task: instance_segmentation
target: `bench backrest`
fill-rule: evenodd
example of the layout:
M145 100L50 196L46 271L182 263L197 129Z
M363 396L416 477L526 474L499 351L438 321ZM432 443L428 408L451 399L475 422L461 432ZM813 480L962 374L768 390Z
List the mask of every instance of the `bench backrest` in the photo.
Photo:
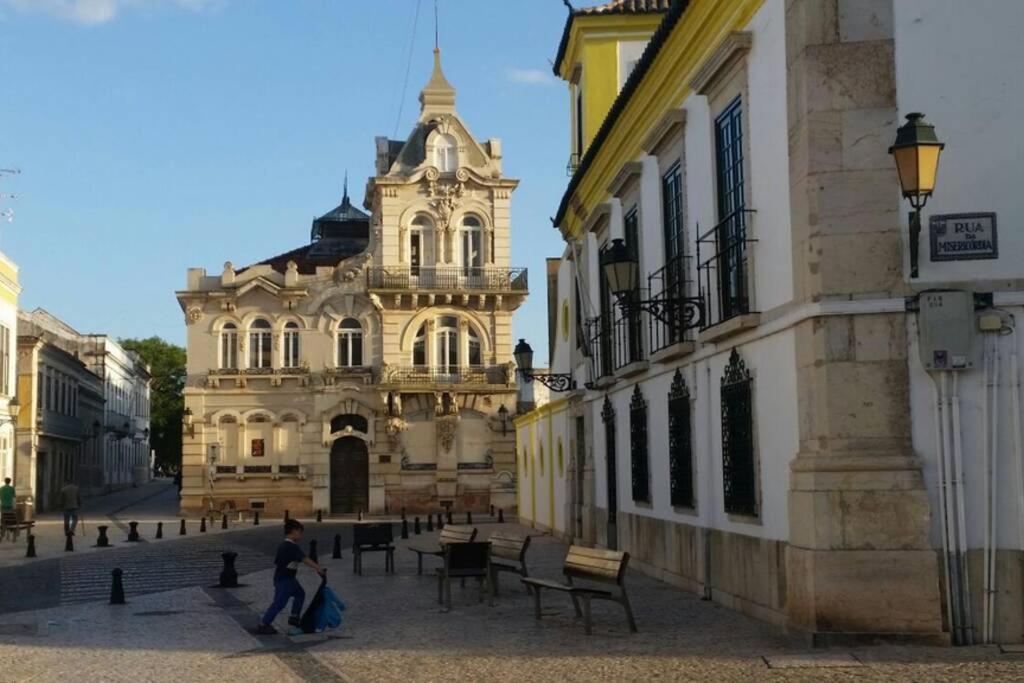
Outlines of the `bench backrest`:
M439 544L444 545L459 543L469 543L475 540L478 530L474 527L454 525L447 525L440 531Z
M574 546L570 547L565 560L563 571L566 576L594 581L621 584L624 577L629 557L628 553L624 552Z
M494 533L488 539L491 544L491 553L492 557L500 558L522 562L530 543L531 536L521 537L508 534Z
M359 523L354 525L353 530L353 546L382 545L393 542L393 532L392 525L388 523Z
M489 563L489 543L483 542L461 542L446 545L444 557L446 569L450 571L481 570L486 570Z

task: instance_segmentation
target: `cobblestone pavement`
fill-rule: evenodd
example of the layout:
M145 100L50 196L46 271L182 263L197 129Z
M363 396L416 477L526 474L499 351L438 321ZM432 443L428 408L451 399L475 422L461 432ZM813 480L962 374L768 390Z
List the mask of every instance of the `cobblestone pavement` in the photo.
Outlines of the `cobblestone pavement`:
M433 564L420 577L415 574L415 556L404 546L431 541L429 533L398 544L396 575L384 575L382 555L365 558L363 576L353 576L347 542L342 561L329 559L330 541L338 525L308 525L307 538L317 535L331 584L348 604L344 628L328 637L255 636L248 632L271 597L269 568L242 576L244 587L230 591L212 588L211 568L192 570L200 546L231 541L254 558L249 568L264 565L280 534L279 525L178 542L146 544L73 558L74 565L95 563L105 571L113 552L136 556L142 580L157 567L196 585L160 593L136 594L128 581L129 605L111 606L102 601L65 604L0 617L0 681L63 681L68 679L106 681L505 681L561 680L568 681L701 680L718 681L840 681L891 680L924 681L1024 680L1024 655L1005 654L997 647L949 648L895 647L809 650L790 642L774 628L631 571L627 579L640 633L629 634L619 605L594 603L595 635L585 636L566 595L545 595L543 620L533 620L531 598L506 574L494 607L479 603L475 585L453 589L453 611L444 614L437 606ZM530 550L529 562L533 575L556 578L566 546L548 537L537 536ZM304 568L299 575L310 596L316 588L317 577ZM499 527L481 523L481 536ZM529 531L506 523L502 531ZM67 596L70 601L86 596L85 592Z

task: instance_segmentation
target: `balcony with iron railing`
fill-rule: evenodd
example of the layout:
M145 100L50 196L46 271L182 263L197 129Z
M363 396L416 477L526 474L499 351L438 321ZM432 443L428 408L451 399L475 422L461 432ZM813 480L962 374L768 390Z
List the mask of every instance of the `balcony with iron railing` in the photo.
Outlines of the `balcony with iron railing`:
M404 265L373 266L367 269L367 287L371 290L396 291L413 291L417 290L463 292L468 293L528 293L528 271L524 268L448 266L429 267Z
M749 237L753 210L740 209L730 214L712 228L698 237L697 244L698 274L698 288L706 308L703 330L721 325L724 331L731 333L757 323L751 306L749 260L754 240ZM708 336L709 341L719 337ZM734 322L727 327L722 323ZM707 336L702 333L701 340Z
M657 308L666 313L660 316L648 315L650 350L652 356L694 341L693 327L702 323L698 320L686 318L686 312L694 312L694 308L685 308L674 303L686 300L692 291L693 284L690 278L690 257L681 254L668 261L665 265L648 276L648 286L651 300Z
M401 366L387 365L380 371L379 384L386 385L415 386L444 385L478 385L482 386L509 385L513 380L507 365L479 365L460 367L426 366Z

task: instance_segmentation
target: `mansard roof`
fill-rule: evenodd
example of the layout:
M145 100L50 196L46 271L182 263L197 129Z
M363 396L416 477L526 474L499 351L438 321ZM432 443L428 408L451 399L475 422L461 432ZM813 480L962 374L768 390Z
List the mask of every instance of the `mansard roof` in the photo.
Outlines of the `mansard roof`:
M343 260L362 253L368 247L370 216L352 205L348 194L346 181L343 197L341 204L313 221L311 230L310 243L251 265L269 265L273 270L283 273L287 271L288 263L294 261L300 274L313 275L318 267L333 267ZM252 266L236 271L240 273Z

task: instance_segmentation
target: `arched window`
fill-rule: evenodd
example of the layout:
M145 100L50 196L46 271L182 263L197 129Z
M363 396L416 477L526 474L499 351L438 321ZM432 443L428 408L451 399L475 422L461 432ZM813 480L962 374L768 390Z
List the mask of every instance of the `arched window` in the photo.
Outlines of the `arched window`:
M456 370L459 364L458 354L459 348L458 327L459 321L455 316L442 316L438 321L436 336L437 365L440 372L452 372Z
M347 318L340 323L337 335L337 366L342 367L361 367L363 363L363 331L359 322L351 318Z
M473 366L483 366L480 340L474 329L470 326L467 331L468 341L468 365Z
M288 322L285 326L283 336L283 367L288 368L298 368L300 363L299 327L297 323L293 322Z
M235 323L228 323L223 326L220 335L220 361L219 365L221 369L238 369L238 364L237 350L238 348L238 331Z
M413 277L419 277L420 269L426 261L425 253L433 233L433 223L429 217L422 215L416 215L412 221L410 229L409 257L410 273Z
M465 276L468 277L479 274L478 269L484 265L483 250L483 227L480 219L469 214L462 220L462 260Z
M446 134L438 136L435 143L435 165L440 172L454 172L458 167L458 158L457 141L453 136Z
M413 365L417 367L423 367L427 365L426 348L426 324L422 324L419 329L413 343Z
M272 368L272 326L266 319L257 319L251 324L249 336L249 367L253 369Z

